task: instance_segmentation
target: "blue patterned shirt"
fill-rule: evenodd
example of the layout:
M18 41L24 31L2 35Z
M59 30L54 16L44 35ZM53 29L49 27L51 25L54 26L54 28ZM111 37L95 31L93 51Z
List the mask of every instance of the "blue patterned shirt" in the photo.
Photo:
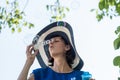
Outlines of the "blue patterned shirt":
M75 70L69 73L59 73L52 70L52 69L48 67L46 68L39 68L32 71L34 72L32 72L34 75L34 79L37 80L82 80L81 74L82 76L83 72L84 71L76 70Z

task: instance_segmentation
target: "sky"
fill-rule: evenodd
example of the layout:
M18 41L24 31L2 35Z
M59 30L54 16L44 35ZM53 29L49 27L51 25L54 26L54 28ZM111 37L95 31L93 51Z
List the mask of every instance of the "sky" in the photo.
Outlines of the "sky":
M115 66L113 66L113 60L115 56L120 55L120 50L114 50L113 43L114 39L117 37L114 32L119 25L120 18L118 17L112 19L114 20L110 20L110 19L106 17L100 22L97 21L95 12L90 12L91 9L96 8L98 7L97 3L98 5L99 0L68 0L60 0L60 1L63 6L67 6L70 8L70 12L67 15L65 19L62 19L67 22L73 27L75 43L77 51L81 57L84 61L84 67L81 69L84 71L89 71L96 80L116 80L119 75L120 77L119 68ZM11 32L8 28L3 29L1 33L0 34L0 72L1 80L16 80L22 69L24 65L26 58L25 51L26 53L26 46L30 44L34 36L43 28L47 25L50 24L49 19L50 19L50 15L49 13L46 9L46 5L49 4L54 4L54 0L29 0L29 1L26 8L25 9L26 16L26 20L31 22L35 24L35 27L32 29L23 28L22 32L20 33L15 32L13 35ZM32 70L40 67L36 59L35 61L31 68L30 67L29 75L32 71ZM27 0L20 0L20 7L21 9L25 5ZM0 4L4 3L4 0L0 0Z

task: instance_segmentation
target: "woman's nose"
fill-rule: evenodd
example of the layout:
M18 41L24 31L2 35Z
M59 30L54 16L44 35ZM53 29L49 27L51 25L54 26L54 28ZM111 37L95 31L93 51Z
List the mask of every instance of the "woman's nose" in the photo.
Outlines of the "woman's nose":
M53 46L53 42L49 42L48 46L49 44L49 47Z

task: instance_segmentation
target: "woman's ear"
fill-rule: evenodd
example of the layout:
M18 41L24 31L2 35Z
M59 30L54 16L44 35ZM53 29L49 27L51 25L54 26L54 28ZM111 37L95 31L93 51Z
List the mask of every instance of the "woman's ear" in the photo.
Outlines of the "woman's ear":
M70 50L70 45L66 45L65 49L66 51Z

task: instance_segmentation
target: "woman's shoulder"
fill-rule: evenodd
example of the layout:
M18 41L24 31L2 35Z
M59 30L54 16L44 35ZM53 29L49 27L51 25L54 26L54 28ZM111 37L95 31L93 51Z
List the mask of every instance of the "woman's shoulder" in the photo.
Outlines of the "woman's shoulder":
M35 80L39 79L43 79L41 78L45 77L46 73L47 75L49 71L49 68L47 67L45 68L37 68L33 70L32 74L34 75L35 79Z

